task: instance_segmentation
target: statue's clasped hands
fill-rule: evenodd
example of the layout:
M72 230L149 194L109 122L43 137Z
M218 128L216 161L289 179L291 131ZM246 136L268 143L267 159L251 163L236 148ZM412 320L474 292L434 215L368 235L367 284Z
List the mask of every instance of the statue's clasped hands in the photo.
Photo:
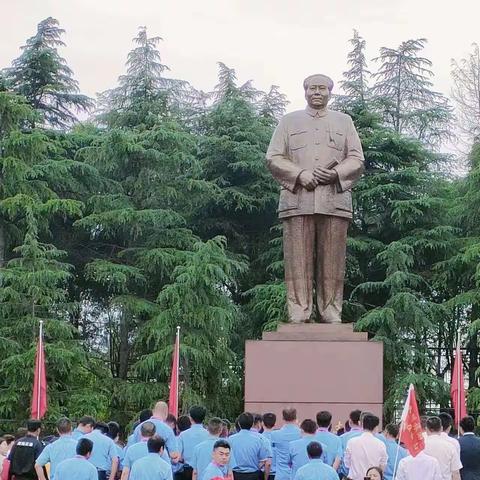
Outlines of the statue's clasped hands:
M323 185L332 184L336 182L338 178L338 174L335 169L329 169L322 167L316 167L313 171L305 170L301 172L298 178L300 185L309 191L313 190L319 185Z

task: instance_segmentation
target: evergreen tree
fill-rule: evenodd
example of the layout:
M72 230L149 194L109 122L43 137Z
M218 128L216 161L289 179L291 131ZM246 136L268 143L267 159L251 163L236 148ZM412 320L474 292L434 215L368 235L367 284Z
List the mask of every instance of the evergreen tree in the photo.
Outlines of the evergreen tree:
M451 133L449 128L452 117L451 109L446 98L441 94L432 90L432 81L433 73L430 69L432 65L431 61L420 55L427 40L422 38L404 41L397 49L382 47L380 51L380 56L375 59L380 65L378 72L374 75L375 83L373 90L380 110L386 123L392 126L395 132L411 135L429 145L436 145L450 138Z
M11 67L4 72L8 87L16 93L25 97L35 110L41 113L43 122L47 125L64 128L70 125L76 121L76 111L88 111L93 105L92 101L86 96L79 93L78 83L73 77L73 73L63 58L58 53L58 47L65 45L61 38L64 32L56 19L49 17L38 24L36 35L28 39L26 43L22 48L23 52L21 56L14 60Z

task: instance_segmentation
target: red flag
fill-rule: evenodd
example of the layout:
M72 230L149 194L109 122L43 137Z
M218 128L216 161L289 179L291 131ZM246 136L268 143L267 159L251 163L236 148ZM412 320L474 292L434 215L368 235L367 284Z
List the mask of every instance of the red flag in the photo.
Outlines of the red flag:
M412 383L409 388L407 399L402 415L399 440L403 443L408 450L410 454L414 457L425 448L425 442L422 430L420 417L414 388Z
M451 392L452 404L454 408L454 416L456 424L458 425L461 419L467 415L465 395L462 354L460 348L460 342L457 342L456 352L452 374L451 383Z
M40 331L37 345L35 367L33 389L31 407L31 416L35 419L41 419L45 414L47 410L47 387L46 376L45 359L43 341L43 323L41 320L40 325Z
M179 367L180 333L180 327L177 327L176 337L173 354L172 363L171 378L170 383L169 404L169 413L173 414L176 417L178 417L179 390Z

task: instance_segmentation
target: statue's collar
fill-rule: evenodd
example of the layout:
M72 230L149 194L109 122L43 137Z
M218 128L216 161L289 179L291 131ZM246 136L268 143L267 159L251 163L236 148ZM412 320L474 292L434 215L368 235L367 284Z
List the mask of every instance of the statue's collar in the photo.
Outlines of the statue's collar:
M324 117L328 114L328 109L320 110L314 109L309 106L308 105L305 109L305 112L309 115L313 117L319 117L317 118Z

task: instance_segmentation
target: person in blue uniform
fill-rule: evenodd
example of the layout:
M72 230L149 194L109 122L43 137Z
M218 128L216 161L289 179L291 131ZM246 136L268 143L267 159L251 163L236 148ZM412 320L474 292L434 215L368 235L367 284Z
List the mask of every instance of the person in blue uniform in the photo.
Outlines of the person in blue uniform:
M212 460L206 468L203 474L202 480L211 480L221 478L227 478L229 470L228 466L230 459L231 449L230 445L227 440L222 439L218 439L215 443L213 447Z
M158 436L155 436L147 441L148 455L135 461L131 470L129 480L173 480L171 465L162 458L165 445L164 439Z
M307 447L311 442L316 440L316 436L317 426L316 422L311 419L305 419L300 426L302 433L302 437L289 443L289 464L291 467L290 478L294 477L298 469L309 462L309 459L307 451ZM325 445L321 444L322 448L322 461L326 461L325 449Z
M173 462L177 462L179 460L179 456L177 440L171 427L168 426L165 422L168 415L168 405L162 401L158 401L155 405L152 416L148 421L152 422L155 426L156 430L156 434L163 438L165 441L165 447L169 455ZM140 429L142 424L139 424L135 429L133 435L133 442L140 442L141 438Z
M266 443L259 434L251 431L253 424L253 414L245 412L238 417L237 421L240 431L229 437L229 442L235 456L236 464L233 468L234 480L259 480L260 476L264 476L261 472L261 468L266 462L270 462L272 454Z
M391 423L386 425L383 436L384 440L382 440L385 444L388 458L386 467L383 475L385 480L393 480L393 474L397 471L398 463L409 454L406 449L399 445L397 441L399 433L399 426Z
M262 418L262 421L264 429L262 434L269 442L271 449L271 434L274 429L276 422L276 415L273 413L265 413ZM270 464L270 470L269 475L267 480L274 480L275 476L276 467L275 458L275 453L272 448L272 456Z
M57 420L56 428L59 435L59 438L45 447L37 459L35 464L35 468L39 480L46 480L43 467L48 464L50 464L50 480L55 480L55 472L59 463L69 458L73 458L76 454L77 442L72 436L72 423L68 418L64 417Z
M340 465L342 456L342 444L339 436L333 434L328 430L331 428L332 416L330 412L326 411L321 411L317 413L316 417L318 428L316 435L316 439L326 447L324 453L326 457L325 462L331 466L337 471Z
M206 409L201 406L192 406L189 411L189 415L191 422L191 427L180 433L178 441L180 456L183 462L182 480L192 480L193 465L192 466L195 447L201 443L209 437L208 431L204 428L203 424L206 414Z
M142 441L134 444L127 448L123 456L121 480L126 480L129 478L129 474L134 463L139 459L148 455L148 448L147 443L149 439L155 437L155 425L151 422L147 421L142 424L141 429ZM169 457L164 448L162 455L162 457L168 464L170 461Z
M56 469L56 480L98 480L98 474L97 470L88 460L90 457L93 447L93 443L91 440L84 438L80 438L76 447L76 456L62 461L58 465Z
M218 441L223 430L224 424L223 420L217 417L210 418L207 429L209 435L207 439L202 442L195 447L192 459L193 475L193 480L201 480L206 469L212 459L212 454L214 445ZM230 457L228 465L228 472L231 473L233 468L236 464L233 451L230 447Z
M276 469L275 480L290 480L291 473L290 458L290 442L301 439L301 431L297 424L297 411L293 408L287 408L282 411L282 416L285 424L278 430L271 432L271 438L272 448L275 454L276 462Z
M108 476L114 480L118 467L119 461L117 449L112 439L102 432L106 424L98 422L92 432L83 437L93 441L93 448L92 453L89 458L89 461L97 468L99 480L106 480ZM106 431L108 431L108 427L106 427Z
M297 473L293 478L293 480L339 480L339 477L336 471L330 466L326 464L321 460L322 453L322 448L319 442L313 441L308 445L307 450L309 461L307 464L298 469Z
M92 432L94 428L96 423L94 418L90 416L82 416L78 421L77 427L73 430L72 435L74 439L78 440L87 434Z

